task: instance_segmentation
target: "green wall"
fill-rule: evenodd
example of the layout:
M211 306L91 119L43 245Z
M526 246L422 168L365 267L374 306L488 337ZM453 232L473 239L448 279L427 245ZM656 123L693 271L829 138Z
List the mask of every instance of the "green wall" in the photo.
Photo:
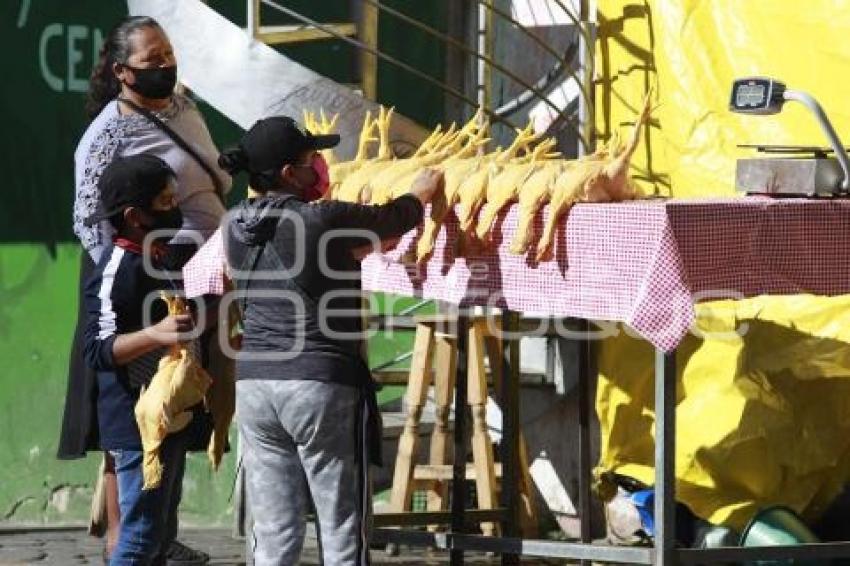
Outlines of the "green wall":
M3 173L3 203L0 207L0 523L66 523L86 520L98 456L68 463L55 458L66 385L67 356L76 316L76 293L80 249L70 229L73 194L73 150L86 125L83 103L92 61L105 33L126 13L125 3L117 0L6 0L0 6L0 74L5 82L1 93L0 163ZM191 456L184 488L183 519L190 523L228 523L235 458L227 456L219 473L213 476L203 454ZM442 95L402 73L382 64L379 86L381 101L432 127L442 116ZM385 19L381 28L381 46L435 76L442 75L442 52L431 42ZM288 48L286 54L337 80L348 81L353 74L353 52L335 41ZM224 147L237 139L241 131L227 119L200 103L217 144ZM410 348L410 335L376 339L370 353L373 364L382 362ZM441 18L443 1L427 9L420 3L393 2L395 6L436 24ZM212 1L210 5L238 24L244 23L244 0ZM324 21L345 19L341 8L321 8L328 13L316 14L315 2L287 2ZM399 396L398 387L382 391L384 401ZM233 199L243 196L243 183L234 190Z

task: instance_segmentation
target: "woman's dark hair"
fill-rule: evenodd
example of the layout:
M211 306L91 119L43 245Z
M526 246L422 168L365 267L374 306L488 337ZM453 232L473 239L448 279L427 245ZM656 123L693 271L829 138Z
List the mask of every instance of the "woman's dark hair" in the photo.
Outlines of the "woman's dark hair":
M126 63L132 51L129 38L137 30L148 27L160 28L158 22L152 18L144 16L132 16L125 19L111 30L100 50L99 59L93 69L90 80L86 104L86 111L90 119L96 117L110 101L114 99L121 91L121 86L112 69L114 63Z
M221 168L226 171L232 176L244 171L249 173L249 183L251 188L259 192L275 191L282 188L279 170L272 169L256 173L250 171L248 157L242 147L238 146L234 146L223 151L218 158L218 163Z

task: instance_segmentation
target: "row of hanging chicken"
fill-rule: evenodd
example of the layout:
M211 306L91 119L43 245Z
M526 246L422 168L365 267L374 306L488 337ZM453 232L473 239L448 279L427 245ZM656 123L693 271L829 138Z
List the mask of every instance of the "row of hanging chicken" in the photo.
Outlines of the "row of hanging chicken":
M510 251L521 256L528 252L535 240L534 217L548 203L549 213L534 252L537 261L551 260L557 224L576 202L616 202L638 198L641 194L629 176L629 162L638 145L641 125L649 118L650 108L648 95L628 141L622 145L617 134L592 154L573 160L564 159L554 151L555 139L538 139L530 125L518 133L508 148L482 154L482 149L489 140L489 125L480 111L461 128L452 125L444 131L439 125L409 158L396 158L392 155L389 138L389 125L394 111L382 107L377 117L367 114L359 137L358 150L352 161L337 162L331 150L325 150L325 157L329 164L331 186L327 198L367 204L382 204L407 192L415 176L424 167L440 168L445 174L444 189L434 197L416 248L416 260L421 263L430 257L438 234L449 211L454 209L458 217L462 241L488 244L492 238L495 221L502 210L513 203L519 203L519 216ZM312 133L331 133L337 120L305 112L305 125ZM368 157L370 145L378 143L377 155Z

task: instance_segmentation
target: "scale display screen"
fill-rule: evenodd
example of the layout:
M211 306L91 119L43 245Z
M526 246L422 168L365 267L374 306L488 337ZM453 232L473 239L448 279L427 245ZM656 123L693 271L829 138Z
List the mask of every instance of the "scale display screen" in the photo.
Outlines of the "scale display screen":
M733 84L730 108L733 112L759 114L771 114L779 112L784 102L783 93L786 87L781 83L772 79L756 77L736 80Z
M762 84L746 84L739 86L735 93L735 105L738 107L760 107L765 105L767 88Z

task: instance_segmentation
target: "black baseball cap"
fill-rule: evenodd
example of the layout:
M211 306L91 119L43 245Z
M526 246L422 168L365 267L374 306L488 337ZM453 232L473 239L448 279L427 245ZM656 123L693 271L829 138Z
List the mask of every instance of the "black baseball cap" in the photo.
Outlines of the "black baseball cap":
M334 147L340 142L340 136L336 134L314 135L305 129L300 128L295 120L286 116L274 116L257 121L246 133L239 144L247 159L247 170L252 173L260 173L281 168L286 164L294 164L300 155L306 151L326 149Z
M110 218L132 206L144 208L150 206L153 201L166 187L170 177L174 175L170 167L161 159L153 155L142 154L115 158L104 170L98 182L100 201L98 210L84 221L85 226L91 226L100 221Z

